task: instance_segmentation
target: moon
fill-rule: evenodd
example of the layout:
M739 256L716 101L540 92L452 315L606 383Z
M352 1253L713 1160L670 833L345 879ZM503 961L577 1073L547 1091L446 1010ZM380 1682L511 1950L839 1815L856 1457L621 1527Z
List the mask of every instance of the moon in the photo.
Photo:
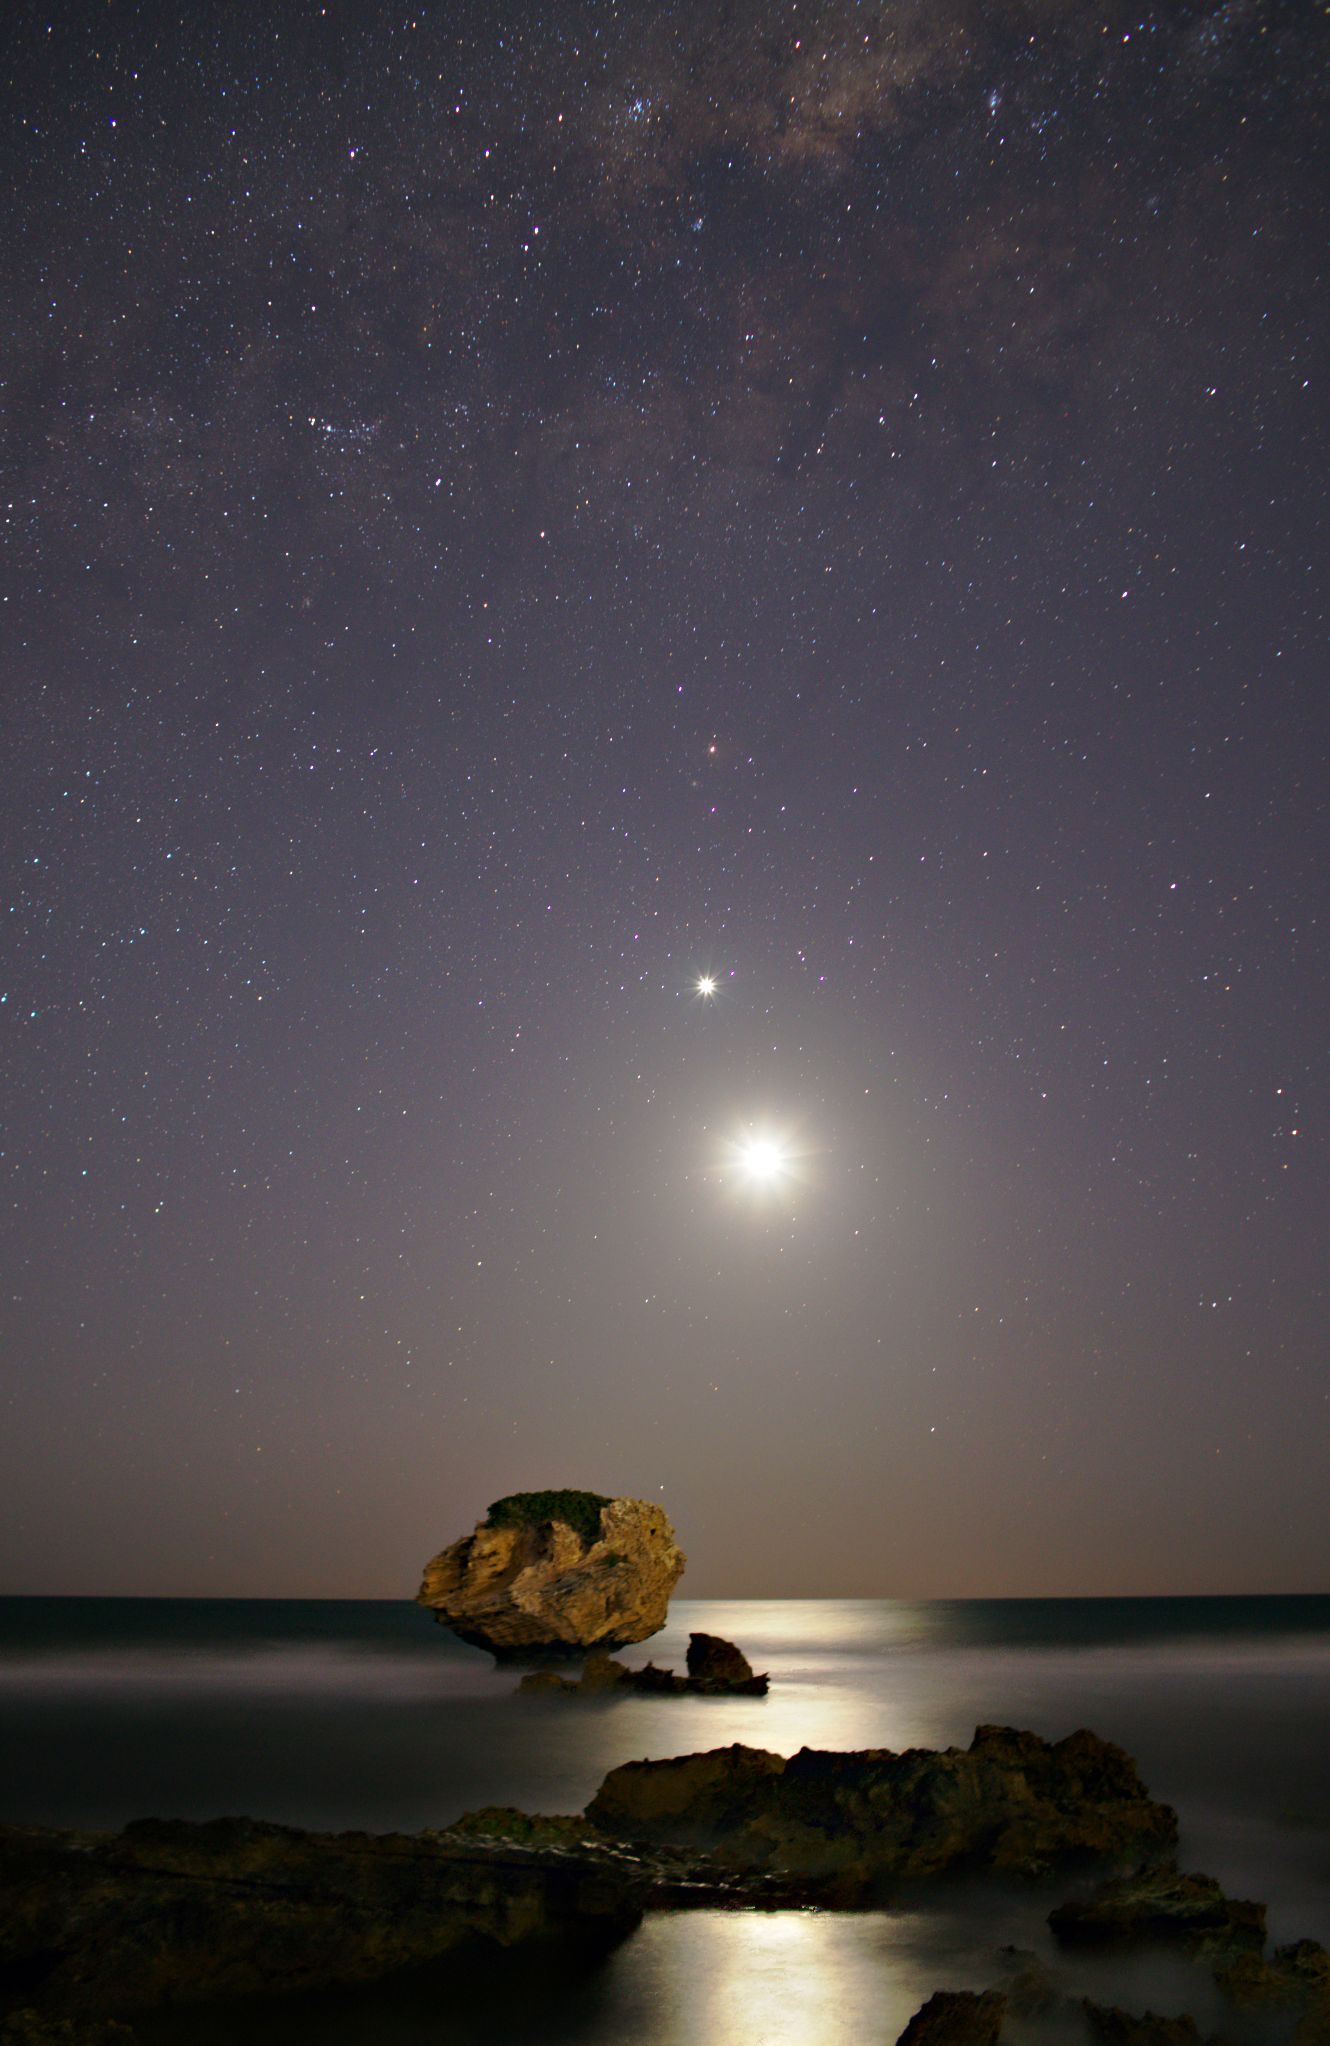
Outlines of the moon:
M789 1156L778 1140L769 1136L751 1136L740 1141L736 1147L736 1160L742 1175L755 1186L771 1186L784 1177L789 1169Z
M739 1147L739 1161L749 1176L765 1186L786 1171L786 1155L774 1138L751 1138Z

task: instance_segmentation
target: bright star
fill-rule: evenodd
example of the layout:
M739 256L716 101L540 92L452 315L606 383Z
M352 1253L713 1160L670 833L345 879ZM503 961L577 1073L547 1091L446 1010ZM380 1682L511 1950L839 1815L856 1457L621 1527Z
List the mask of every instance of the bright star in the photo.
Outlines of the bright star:
M696 982L696 994L703 999L710 999L714 997L716 990L716 982L713 976L707 975L701 975Z

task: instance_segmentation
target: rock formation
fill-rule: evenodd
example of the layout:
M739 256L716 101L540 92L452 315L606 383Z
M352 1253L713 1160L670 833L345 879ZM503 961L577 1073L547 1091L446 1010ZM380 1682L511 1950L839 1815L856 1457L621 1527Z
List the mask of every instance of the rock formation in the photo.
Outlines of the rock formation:
M729 1869L776 1872L832 1884L842 1897L966 1869L1035 1878L1079 1859L1120 1864L1162 1858L1175 1843L1177 1822L1172 1809L1151 1800L1128 1754L1084 1730L1054 1744L1012 1728L980 1727L969 1750L835 1753L803 1750L790 1760L742 1745L669 1760L628 1763L608 1774L585 1815L598 1830L628 1842L688 1848Z
M1330 2046L1330 1954L1314 1940L1302 1939L1264 1954L1264 1905L1227 1898L1213 1878L1181 1874L1168 1865L1105 1884L1091 1896L1051 1914L1065 1942L1107 1950L1163 1948L1196 1964L1198 1977L1208 1973L1228 2007L1229 2018L1217 2036L1204 2042L1194 2015L1139 2014L1083 1996L1036 1954L1009 1946L998 1952L1004 1975L999 1987L982 1993L939 1991L912 2017L897 2046L1016 2046L1029 2046L1030 2040L1080 2039L1087 2046L1229 2046L1232 2040L1280 2042L1280 2046Z
M1293 2019L1292 2046L1330 2046L1330 1955L1320 1943L1306 1938L1275 1948L1268 1959L1249 1952L1229 1958L1215 1969L1213 1976L1220 1991L1232 2007L1247 2017Z
M524 1694L557 1694L586 1698L626 1692L656 1695L765 1696L770 1682L766 1673L755 1675L745 1656L735 1646L712 1634L692 1633L687 1653L688 1675L682 1678L649 1662L642 1668L632 1668L600 1651L588 1657L579 1679L574 1680L549 1670L528 1671L517 1687Z
M407 1836L321 1835L245 1820L141 1822L114 1836L0 1826L0 2042L28 2046L112 2046L117 2033L94 2028L153 2007L365 1982L443 1959L460 1970L479 1953L596 1953L627 1935L649 1906L871 1904L907 1884L960 1871L1040 1877L1062 1863L1158 1860L1174 1843L1175 1814L1150 1799L1129 1756L1085 1731L1054 1744L1016 1730L981 1726L968 1750L775 1754L739 1746L612 1770L584 1815L546 1817L498 1807L471 1813L444 1831ZM1007 1979L993 1994L940 1996L916 2022L909 2046L992 2046L1004 2017L1072 2016L1098 2046L1199 2046L1189 2019L1134 2018L1110 2007L1072 2001L1033 1956L1008 1950ZM1240 1939L1224 1989L1235 2007L1297 2023L1292 2046L1330 2046L1330 1959L1310 1941L1264 1958ZM1217 1887L1168 1867L1131 1880L1157 1926L1164 1899L1183 1884L1184 1916L1215 1921ZM1116 1886L1116 1914L1131 1885ZM1212 1947L1193 1949L1213 1968Z
M1069 1901L1050 1914L1050 1928L1065 1947L1117 1950L1159 1948L1179 1953L1206 1970L1230 2008L1244 2020L1278 2021L1295 2046L1330 2046L1330 1956L1318 1942L1305 1938L1265 1952L1266 1914L1263 1903L1228 1897L1217 1880L1202 1874L1182 1874L1171 1863L1101 1884L1095 1891Z
M451 1544L427 1564L417 1600L464 1640L504 1658L614 1647L644 1639L665 1625L669 1599L686 1564L665 1512L654 1503L582 1492L518 1494L495 1503L473 1533Z
M897 2046L997 2046L1006 2010L1006 1999L999 1991L990 1990L982 1993L937 1991L912 2017L901 2036Z
M1029 2036L1019 2028L1020 2020L1035 2017L1046 2026L1054 2019L1058 2028L1051 2036L1088 2038L1092 2046L1200 2046L1200 2032L1192 2016L1162 2017L1148 2010L1140 2017L1119 2007L1100 2004L1088 1998L1055 1994L1032 2011L1006 1992L991 1989L982 1993L938 1991L913 2015L899 2039L898 2046L996 2046L1006 2035L1006 2018L1017 2019L1019 2038Z
M537 1858L512 1845L489 1847L443 1835L322 1835L240 1818L208 1822L142 1821L113 1836L0 1826L0 1981L25 1983L18 2013L33 2039L63 2036L44 2024L127 2015L165 2004L365 1982L448 1955L517 1947L606 1948L629 1933L640 1919L646 1884L632 1864L564 1843L558 1854Z
M1264 1904L1229 1898L1215 1879L1205 1875L1180 1873L1174 1865L1168 1864L1103 1883L1090 1893L1063 1904L1050 1914L1049 1925L1055 1937L1066 1946L1116 1947L1162 1945L1217 1964L1245 1953L1261 1954L1266 1936Z

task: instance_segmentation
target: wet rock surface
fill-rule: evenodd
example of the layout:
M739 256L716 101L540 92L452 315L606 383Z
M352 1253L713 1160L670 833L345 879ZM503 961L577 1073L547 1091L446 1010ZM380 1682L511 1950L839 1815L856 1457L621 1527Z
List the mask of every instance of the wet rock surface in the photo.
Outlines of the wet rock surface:
M689 1674L684 1678L650 1663L634 1669L606 1654L590 1655L576 1680L547 1669L528 1671L517 1685L520 1693L531 1695L563 1695L587 1698L623 1693L697 1696L766 1695L769 1681L766 1673L755 1675L745 1656L733 1645L713 1635L691 1634L687 1657Z
M435 1556L426 1566L416 1600L465 1641L506 1659L610 1648L645 1639L665 1625L669 1600L686 1564L664 1509L651 1502L568 1491L517 1495L494 1503L485 1522Z

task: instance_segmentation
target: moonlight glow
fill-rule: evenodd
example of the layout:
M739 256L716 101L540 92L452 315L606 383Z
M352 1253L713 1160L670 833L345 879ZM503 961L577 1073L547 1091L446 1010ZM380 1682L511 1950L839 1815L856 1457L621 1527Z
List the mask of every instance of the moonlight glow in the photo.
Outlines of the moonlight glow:
M766 1125L736 1132L723 1147L718 1163L723 1178L735 1188L754 1196L774 1193L791 1187L803 1177L800 1168L801 1153L784 1132Z
M770 1184L782 1177L788 1168L787 1156L775 1140L768 1138L753 1138L742 1143L739 1148L739 1160L746 1177L759 1184Z

